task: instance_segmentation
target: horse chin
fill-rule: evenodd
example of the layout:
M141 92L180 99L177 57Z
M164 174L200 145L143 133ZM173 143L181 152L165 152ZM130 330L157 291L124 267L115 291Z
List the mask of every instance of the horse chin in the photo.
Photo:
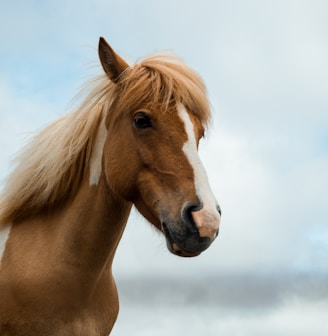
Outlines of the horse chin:
M191 252L183 249L178 246L177 244L173 243L169 249L172 254L182 257L195 257L201 254L201 252Z
M204 249L196 249L193 251L183 248L177 243L174 240L169 230L165 224L163 224L162 227L166 240L168 250L173 254L180 257L195 257L199 255L200 255L203 250Z

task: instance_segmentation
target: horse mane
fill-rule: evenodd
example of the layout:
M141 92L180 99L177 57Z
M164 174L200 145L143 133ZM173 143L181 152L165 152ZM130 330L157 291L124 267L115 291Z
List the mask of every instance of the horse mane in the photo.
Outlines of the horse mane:
M137 64L128 68L122 75L118 84L113 83L104 75L88 84L89 93L79 107L47 127L33 138L24 148L16 160L16 164L4 187L0 201L0 227L9 223L37 213L45 209L50 209L60 202L76 194L84 177L88 171L93 146L100 123L110 115L113 101L117 96L126 109L135 108L143 102L159 102L168 107L173 98L175 102L180 102L200 119L205 127L210 118L210 111L204 84L198 75L175 56L163 54L158 54L148 57Z

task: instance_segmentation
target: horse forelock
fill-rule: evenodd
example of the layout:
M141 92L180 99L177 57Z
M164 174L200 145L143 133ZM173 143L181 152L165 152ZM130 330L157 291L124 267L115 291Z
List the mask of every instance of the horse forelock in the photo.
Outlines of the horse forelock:
M204 84L200 77L177 57L163 54L158 54L145 59L125 71L118 84L111 83L106 76L102 76L96 81L90 82L86 88L91 88L90 92L79 107L46 128L31 140L16 159L16 166L6 182L0 201L0 226L38 212L45 208L50 208L60 201L74 195L77 191L90 166L93 146L96 141L99 125L111 112L113 101L118 97L126 109L135 107L146 100L149 103L154 102L159 111L164 111L172 101L180 103L199 118L205 127L210 119L210 110ZM95 168L96 178L100 168Z
M186 65L176 56L161 53L146 58L137 64L128 69L123 75L119 85L121 86L120 99L128 109L138 106L141 102L146 102L154 105L157 110L165 112L171 102L174 101L176 104L181 103L190 111L198 117L205 126L209 123L211 116L210 108L204 83L197 73Z

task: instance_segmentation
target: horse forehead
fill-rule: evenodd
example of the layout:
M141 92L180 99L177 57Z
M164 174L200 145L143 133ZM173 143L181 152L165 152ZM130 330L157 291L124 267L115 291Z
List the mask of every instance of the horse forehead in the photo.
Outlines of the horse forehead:
M177 103L175 108L171 109L168 111L156 111L157 117L167 130L168 126L171 131L175 133L178 138L183 140L183 142L187 141L190 136L193 135L193 138L197 138L197 134L202 134L204 130L203 122L186 107L181 103Z
M197 117L195 116L190 112L188 110L183 104L178 104L177 107L177 116L179 119L181 121L184 133L186 136L186 141L190 141L196 144L196 138L198 133L201 133L201 129L202 125L201 121L197 122L196 121Z

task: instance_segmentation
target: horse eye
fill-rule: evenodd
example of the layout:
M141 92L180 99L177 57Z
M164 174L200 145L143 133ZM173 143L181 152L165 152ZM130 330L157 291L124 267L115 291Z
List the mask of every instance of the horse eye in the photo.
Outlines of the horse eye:
M152 127L151 121L149 116L143 112L139 112L134 116L134 120L133 121L136 128L138 128L142 129Z

